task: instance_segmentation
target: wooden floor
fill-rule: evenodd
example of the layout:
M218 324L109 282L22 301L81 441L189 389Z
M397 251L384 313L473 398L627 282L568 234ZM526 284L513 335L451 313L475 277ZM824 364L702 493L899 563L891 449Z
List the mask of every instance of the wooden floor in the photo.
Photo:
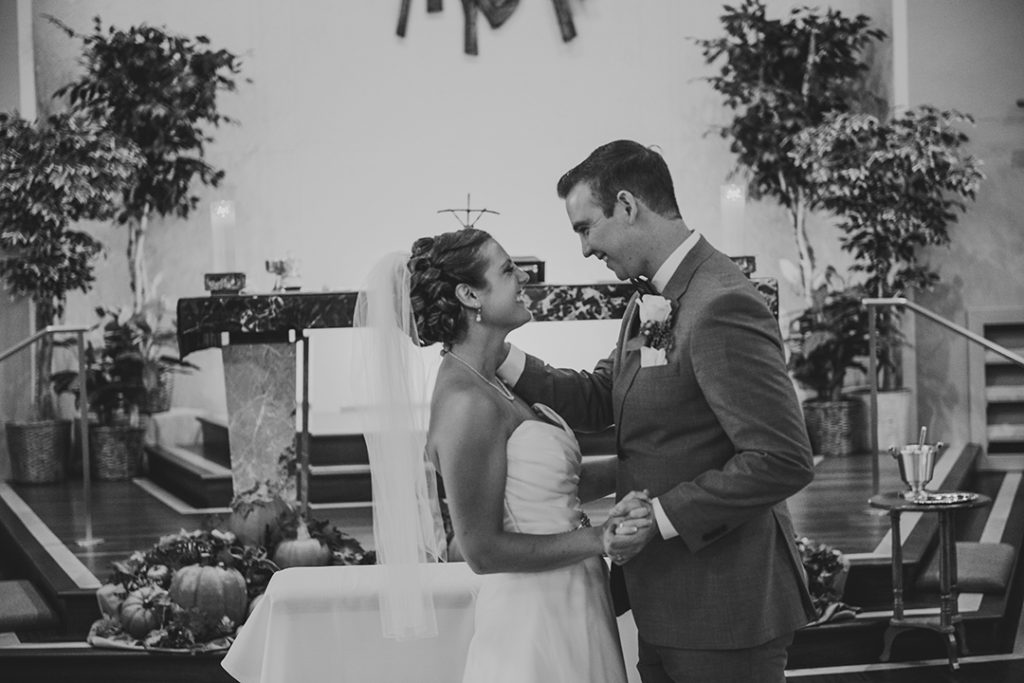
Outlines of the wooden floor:
M89 547L79 544L87 535L87 520L81 481L41 486L0 484L0 524L17 527L17 533L33 535L50 559L44 561L61 565L77 588L88 594L106 578L111 563L155 543L161 535L183 529L216 528L227 511L222 509L198 510L153 491L144 480L133 482L95 482L92 494L92 536L103 541ZM887 564L889 519L867 505L867 500L875 491L871 458L865 455L846 458L827 458L817 464L815 482L789 501L797 533L839 548L857 564ZM1024 681L1024 661L1018 656L965 658L959 672L950 672L944 661L790 670L790 678L817 683L940 681ZM316 506L312 514L319 519L328 519L368 547L373 547L371 510L365 506ZM960 449L950 448L936 466L936 482L952 481L972 464L959 456ZM879 491L902 489L893 459L879 456ZM925 515L907 530L909 554L928 552L925 541L915 551L911 537L935 515ZM603 519L609 503L601 502L587 506L589 515L598 523ZM1024 655L1024 647L1017 646L1015 653ZM18 520L10 520L12 510Z

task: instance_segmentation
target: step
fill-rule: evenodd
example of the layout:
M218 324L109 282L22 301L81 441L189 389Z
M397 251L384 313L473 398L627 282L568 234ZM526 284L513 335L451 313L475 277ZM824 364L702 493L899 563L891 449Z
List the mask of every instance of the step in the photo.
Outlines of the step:
M0 632L19 632L29 630L54 629L59 623L58 616L32 582L24 579L0 579Z
M984 361L986 365L1015 365L1017 364L998 353L991 351L985 351ZM1008 348L1008 350L1019 356L1024 357L1024 348Z
M221 668L220 663L224 656L223 652L206 653L196 656L186 656L176 653L167 653L156 650L131 650L94 648L83 640L62 642L24 644L0 648L0 669L5 683L23 683L39 681L145 681L149 683L170 683L180 681L195 683L232 683L234 679Z
M990 424L987 428L987 435L989 443L1024 442L1024 425L1018 424L1007 424Z
M65 637L83 637L98 614L95 593L99 583L79 562L77 567L68 566L76 563L74 558L7 484L0 484L0 527L0 552L4 557L5 565L17 571L17 575L30 581L48 605L53 607L59 620L52 628ZM6 681L7 670L0 663L0 680ZM64 555L68 555L73 562L68 563Z
M230 469L216 462L205 455L201 446L174 446L148 445L146 449L148 461L148 476L159 486L192 506L199 508L224 507L229 505L233 496L232 478Z
M986 397L988 403L1005 402L1011 403L1018 402L1024 402L1024 385L1011 385L1007 386L987 386L985 391Z
M202 456L199 447L148 446L149 478L158 486L196 508L220 508L229 506L233 497L232 471ZM344 465L311 465L309 499L313 503L342 503L369 502L371 498L370 466L364 464Z

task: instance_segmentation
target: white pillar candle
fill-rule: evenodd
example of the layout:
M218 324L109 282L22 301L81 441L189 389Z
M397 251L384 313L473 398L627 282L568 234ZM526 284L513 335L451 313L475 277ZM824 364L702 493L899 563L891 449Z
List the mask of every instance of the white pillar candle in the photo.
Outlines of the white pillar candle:
M212 236L212 248L213 272L226 272L234 267L233 248L233 234L235 222L235 209L234 202L229 200L220 200L210 203L210 217Z

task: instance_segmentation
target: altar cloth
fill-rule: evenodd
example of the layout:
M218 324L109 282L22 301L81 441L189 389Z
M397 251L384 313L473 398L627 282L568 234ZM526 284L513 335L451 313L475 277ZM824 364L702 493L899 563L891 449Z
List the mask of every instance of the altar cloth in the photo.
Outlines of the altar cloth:
M433 593L439 636L409 641L388 640L382 634L377 594L384 576L381 566L293 567L276 572L222 661L222 667L240 683L284 683L326 681L361 683L460 683L474 624L474 603L480 580L464 562L423 565L426 580ZM630 613L618 619L629 680L639 681L636 670L636 631Z

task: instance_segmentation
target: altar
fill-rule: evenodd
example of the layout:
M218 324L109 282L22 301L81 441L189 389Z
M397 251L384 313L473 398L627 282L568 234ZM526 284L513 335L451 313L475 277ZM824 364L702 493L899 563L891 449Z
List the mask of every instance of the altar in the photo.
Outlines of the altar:
M288 500L308 500L310 331L353 327L358 291L319 292L280 292L216 295L179 299L177 307L179 353L183 356L206 348L220 348L223 356L233 494L272 492ZM535 322L606 321L620 319L633 292L632 284L618 282L586 284L531 283L524 287ZM778 314L778 284L773 278L750 278L774 314ZM734 259L749 278L756 267L752 257L738 257ZM609 334L608 349L614 337Z
M177 306L178 340L181 357L202 349L221 348L224 367L233 494L272 492L289 500L308 500L310 330L352 328L358 291L283 292L243 293L179 299ZM536 322L605 321L620 319L634 290L631 284L616 282L587 284L530 283L524 288ZM774 315L778 316L778 284L773 278L750 278ZM754 257L735 257L735 261L749 278L756 268ZM614 336L608 335L609 349ZM297 479L296 472L306 474Z

